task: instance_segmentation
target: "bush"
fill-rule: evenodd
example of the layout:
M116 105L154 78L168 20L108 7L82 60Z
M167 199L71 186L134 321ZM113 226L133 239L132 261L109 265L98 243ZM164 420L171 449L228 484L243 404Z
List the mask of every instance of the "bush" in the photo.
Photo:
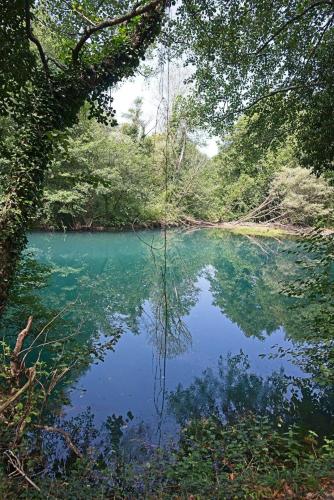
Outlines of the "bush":
M272 197L276 199L281 213L281 220L294 224L311 225L332 220L333 216L333 200L334 190L328 183L324 177L317 177L306 168L298 167L293 168L285 168L281 171L275 174L270 190Z

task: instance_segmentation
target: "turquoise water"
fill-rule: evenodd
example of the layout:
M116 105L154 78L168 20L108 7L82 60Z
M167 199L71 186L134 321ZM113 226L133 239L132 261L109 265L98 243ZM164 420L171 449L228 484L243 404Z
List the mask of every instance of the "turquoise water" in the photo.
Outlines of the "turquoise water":
M74 335L70 341L80 346L95 342L105 342L118 332L119 338L114 350L106 351L102 360L90 358L76 370L68 390L69 400L62 409L62 419L68 420L81 414L89 408L98 425L111 416L121 423L123 437L131 441L141 438L153 444L176 436L179 426L194 416L218 413L223 419L244 411L266 412L276 417L284 411L286 402L295 401L291 417L298 421L311 421L319 426L328 426L333 410L327 397L325 405L319 390L308 392L294 385L295 378L308 379L312 374L305 373L287 357L272 359L268 357L278 347L289 348L305 341L307 326L294 302L280 293L281 283L293 277L296 265L287 250L295 247L295 241L237 236L215 229L193 231L168 231L166 243L160 231L91 234L85 233L62 234L36 233L29 235L29 246L39 262L51 266L52 272L48 287L40 292L40 299L45 307L59 310L65 307L64 315L68 321L59 331L60 336Z

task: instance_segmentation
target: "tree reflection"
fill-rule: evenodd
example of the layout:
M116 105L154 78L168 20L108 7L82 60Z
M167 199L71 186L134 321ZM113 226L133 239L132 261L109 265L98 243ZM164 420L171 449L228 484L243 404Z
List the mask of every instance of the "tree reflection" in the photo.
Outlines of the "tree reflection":
M105 235L70 235L66 237L42 235L36 242L39 248L35 252L40 263L50 268L48 288L34 294L43 308L55 311L62 309L66 304L76 301L76 308L66 316L76 324L83 323L80 341L93 335L110 334L114 328L125 328L136 334L147 332L157 353L161 351L164 341L164 318L163 292L165 279L169 313L167 318L170 341L168 345L168 357L173 357L185 351L191 344L190 332L184 327L184 321L199 300L198 278L204 276L209 282L214 305L247 335L262 338L283 326L289 336L302 341L307 323L318 315L320 306L316 300L309 301L302 318L290 308L299 303L295 298L281 294L282 283L298 275L298 267L293 256L285 251L296 247L296 242L287 240L280 242L270 238L262 239L242 237L216 230L204 230L192 232L168 231L168 241L166 274L162 272L164 265L163 235L158 232L144 234L138 239L135 234L128 233L113 235L112 246ZM22 301L17 304L13 300L11 309L17 317L18 307L23 311ZM37 304L30 302L31 308Z
M212 229L197 231L168 231L166 235L158 231L136 234L127 233L111 235L99 235L41 236L36 242L38 246L37 256L42 264L52 268L48 287L34 296L44 310L59 311L69 303L76 303L58 321L53 323L49 338L56 339L66 334L75 334L66 347L62 362L76 358L77 364L68 384L74 383L103 353L103 345L110 340L110 348L114 348L117 340L125 331L144 336L153 347L154 375L154 400L159 434L165 417L166 383L168 376L168 360L184 354L191 348L192 339L187 320L200 298L199 278L206 278L212 303L248 337L263 338L283 326L287 336L301 344L308 336L308 326L319 314L319 306L315 300L304 300L304 311L302 316L293 309L298 299L281 295L281 282L296 275L298 267L293 256L285 251L296 247L295 241L285 240L247 238ZM288 417L315 419L318 414L320 423L333 411L325 407L324 389L315 390L310 381L304 380L302 384L287 378L283 372L278 372L265 379L251 373L246 359L241 356L238 360L220 361L217 374L211 367L187 389L180 388L168 400L178 422L215 411L224 418L245 411ZM43 359L47 364L59 363L59 353L56 349L44 350ZM19 317L20 303L13 305L9 312L15 332L19 330L12 318ZM327 405L334 404L331 393L328 388ZM5 333L10 331L4 326Z
M179 425L183 426L188 422L194 419L208 418L214 415L225 422L237 419L248 413L269 417L282 425L289 425L294 423L317 432L321 435L332 433L334 421L334 387L323 388L308 378L298 378L286 376L283 369L277 371L266 377L261 377L252 371L247 356L241 352L238 356L219 357L217 370L209 368L204 371L201 377L196 377L193 383L187 388L180 386L168 395L169 410L175 417Z
M183 428L190 422L214 417L224 424L233 424L247 416L266 417L283 432L295 423L299 428L316 432L320 438L324 436L331 436L333 432L334 416L334 387L326 388L320 387L310 379L287 377L282 369L266 377L261 377L252 371L247 356L241 352L238 356L219 357L217 370L209 368L187 388L180 386L174 391L169 393L167 397L169 413L175 418L175 425ZM133 463L144 463L152 454L156 447L153 443L168 444L161 441L156 441L156 428L154 424L136 419L130 410L126 415L110 415L99 429L94 423L94 413L89 409L76 417L66 421L50 415L50 422L70 435L72 440L84 455L107 467ZM67 449L59 436L42 433L43 439L40 443L49 464L58 473L71 464L71 450ZM178 434L174 426L174 435Z

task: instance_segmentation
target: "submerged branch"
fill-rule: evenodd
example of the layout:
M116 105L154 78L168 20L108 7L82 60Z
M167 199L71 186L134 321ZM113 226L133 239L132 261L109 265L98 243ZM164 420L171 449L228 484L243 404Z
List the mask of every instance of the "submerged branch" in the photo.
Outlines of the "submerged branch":
M34 424L35 429L39 429L47 432L54 433L61 435L65 441L68 446L78 458L82 458L84 456L83 455L77 447L72 441L69 434L65 431L62 429L51 426Z

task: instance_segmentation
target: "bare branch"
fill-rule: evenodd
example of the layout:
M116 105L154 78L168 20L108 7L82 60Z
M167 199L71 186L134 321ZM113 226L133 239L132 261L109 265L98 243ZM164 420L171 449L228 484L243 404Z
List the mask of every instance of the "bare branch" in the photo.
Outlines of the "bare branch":
M72 52L72 57L73 63L76 63L78 59L79 53L83 46L90 37L95 33L104 29L116 26L125 23L129 21L135 17L144 14L153 10L160 5L164 5L166 2L166 0L152 0L151 2L141 7L133 9L132 11L122 16L112 19L108 19L94 26L87 28L75 47Z
M21 351L21 354L25 353L23 359L23 363L27 355L31 350L37 341L48 329L54 321L56 321L58 317L59 317L70 307L74 305L75 305L78 300L78 296L77 299L73 302L66 304L63 309L58 312L42 329L34 339L31 343L29 347Z
M25 385L21 387L18 391L5 401L0 407L0 415L20 397L34 382L36 377L36 372L35 368L31 368L27 370L28 374L28 380Z
M31 329L33 318L34 317L30 316L27 323L26 327L20 332L17 338L15 347L12 353L10 365L11 365L11 374L13 378L17 378L22 369L23 362L19 359L21 354L24 342L29 333Z
M39 492L41 491L39 487L27 476L23 469L23 467L19 459L11 450L7 450L4 454L7 458L8 459L8 463L15 469L16 473L17 473L23 477L31 486Z
M30 316L27 323L26 327L20 332L17 338L15 347L13 351L13 355L14 357L18 357L22 350L23 344L26 337L29 333L31 329L33 318L34 317Z
M96 23L95 23L86 16L81 12L78 10L74 8L73 11L75 13L85 21L89 23L92 26L96 27Z

